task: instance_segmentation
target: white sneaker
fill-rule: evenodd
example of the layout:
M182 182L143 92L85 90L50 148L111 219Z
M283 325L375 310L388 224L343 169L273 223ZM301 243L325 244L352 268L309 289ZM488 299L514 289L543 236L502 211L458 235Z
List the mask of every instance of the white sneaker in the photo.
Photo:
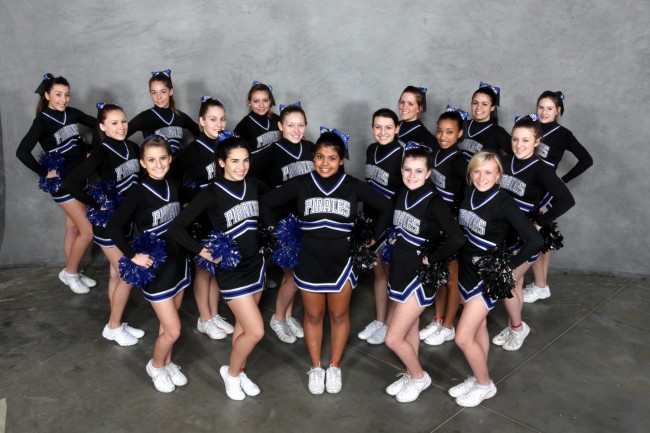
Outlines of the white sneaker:
M388 328L386 325L382 324L366 341L370 344L374 345L378 345L384 343L386 335Z
M538 300L547 298L551 296L550 289L548 285L541 288L536 286L532 283L528 285L523 289L523 298L524 302L529 303L533 303Z
M270 321L270 325L271 329L275 332L278 338L283 342L289 344L295 343L297 339L293 334L289 328L286 320L279 321L275 319L275 316L273 316Z
M525 322L521 322L522 324L522 328L520 331L512 330L509 337L502 346L504 350L511 351L515 351L521 348L526 338L530 332L530 328Z
M175 386L172 381L167 371L164 367L162 368L155 368L152 363L153 360L150 360L146 366L146 370L148 374L152 379L155 387L159 392L169 393L175 390Z
M138 339L128 332L125 328L124 323L117 328L112 329L106 324L102 332L102 336L106 339L110 341L115 341L121 346L130 346L134 345L138 343Z
M479 405L483 400L488 399L492 397L497 393L497 389L493 382L491 381L488 388L484 389L477 384L468 392L456 398L456 403L461 406L466 407L474 407Z
M420 340L424 340L438 331L439 328L442 327L442 324L435 321L435 318L431 323L421 330L420 329L419 334Z
M317 394L321 394L324 392L325 384L325 372L320 366L315 368L311 368L307 373L309 377L308 386L310 393L317 395Z
M214 315L210 320L218 327L222 329L228 334L232 334L234 331L234 326L227 322L226 319L218 314Z
M475 377L471 376L466 379L466 380L459 384L449 389L448 393L451 397L456 398L467 393L472 390L477 383Z
M143 330L129 326L128 323L122 323L122 325L128 333L135 337L139 339L144 337L145 333Z
M440 345L445 342L453 340L455 337L455 328L448 329L441 325L436 332L425 339L424 342L429 345Z
M79 273L75 274L67 274L64 268L59 274L59 278L64 284L68 285L73 292L77 294L86 294L90 292L89 287L83 283Z
M223 378L226 390L226 394L230 399L239 401L244 399L246 394L244 392L241 387L241 383L239 375L235 377L230 376L228 372L229 368L229 365L225 365L220 368L220 374Z
M431 379L427 372L424 372L423 378L415 380L409 376L404 385L402 389L395 396L397 401L401 403L413 402L418 398L421 392L428 388L431 384Z
M216 340L223 339L227 337L226 331L219 327L211 320L205 321L207 322L202 322L199 317L197 324L197 330L202 333L206 334L210 338Z
M326 391L329 393L339 393L342 388L342 382L341 371L340 367L335 366L331 364L326 371Z
M298 320L293 317L287 317L286 320L287 325L289 329L294 336L298 338L304 338L304 330L301 324Z
M172 362L169 362L164 368L166 369L169 376L172 382L176 386L182 386L186 385L188 381L186 376L180 371L181 369L179 366Z
M84 271L79 271L80 276L83 283L90 288L95 287L97 284L96 280L93 279L89 277L84 274Z
M378 329L383 325L383 323L377 320L373 320L372 322L365 327L362 331L357 334L358 338L362 340L366 340Z
M256 396L260 394L260 388L247 376L245 372L241 372L239 375L241 387L245 394L249 396Z
M395 396L401 391L407 381L410 379L408 373L398 373L396 377L400 377L396 381L391 384L387 386L385 390L388 395Z
M492 343L501 347L510 337L512 330L509 326L504 329L498 334L494 337L492 339Z

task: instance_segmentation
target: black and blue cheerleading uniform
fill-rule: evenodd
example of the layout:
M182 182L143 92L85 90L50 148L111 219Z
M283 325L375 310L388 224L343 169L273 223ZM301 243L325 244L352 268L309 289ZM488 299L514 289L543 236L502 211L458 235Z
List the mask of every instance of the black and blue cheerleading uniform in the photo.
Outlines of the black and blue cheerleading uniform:
M195 255L199 254L203 248L199 240L192 238L186 229L205 212L210 225L209 229L220 231L231 236L237 244L242 258L236 268L230 271L218 270L216 277L224 300L229 300L259 292L264 289L265 272L264 259L261 253L258 238L258 225L259 211L258 196L269 188L253 177L240 181L232 181L219 178L202 190L180 214L174 221L169 231L169 235L185 248Z
M182 248L172 239L167 234L168 228L181 209L180 198L180 189L178 183L172 179L154 180L146 174L139 184L135 184L125 195L123 201L117 208L107 226L107 232L110 238L124 255L127 259L132 259L136 254L131 248L128 239L124 236L123 227L133 222L138 233L148 232L165 240L167 257L164 263L154 270L155 278L141 290L146 300L153 302L158 302L170 299L190 285L190 271L187 258Z
M365 178L367 183L374 188L381 194L395 203L400 190L404 187L402 180L401 168L404 151L404 144L396 138L394 141L385 145L374 143L368 146L366 153ZM372 207L364 204L363 211L365 216L371 218L375 224L379 215ZM372 248L377 252L385 245L386 237L384 233Z
M88 147L81 137L77 123L79 123L90 128L95 128L97 122L96 118L90 116L75 108L67 107L63 112L47 108L37 115L31 127L18 146L16 153L17 158L33 171L40 176L47 176L47 170L39 164L32 154L33 150L37 143L41 144L43 151L49 154L57 153L63 156L65 160L64 166L60 176L63 180L76 167L84 161L86 153L90 151ZM63 187L56 193L51 195L56 203L61 204L73 199L73 196Z
M139 153L139 146L128 140L120 141L107 137L94 148L90 156L69 175L64 182L63 188L69 190L72 197L100 211L101 207L85 189L86 182L95 172L98 176L99 181L115 181L117 190L122 197L128 189L138 182L138 176L140 172ZM108 234L105 227L93 225L93 241L98 245L104 247L114 247L115 245ZM130 223L125 229L125 233L130 233Z
M171 170L174 176L185 183L190 184L201 190L209 185L216 175L216 171L215 152L218 140L210 138L202 132L194 141L190 143L173 157Z
M383 233L390 223L392 203L366 183L350 176L340 171L325 179L315 172L303 175L271 191L262 197L264 222L274 225L275 218L271 209L290 202L297 203L297 216L301 223L302 245L298 264L294 269L294 279L298 289L320 293L341 292L349 280L353 289L357 283L357 277L353 269L350 251L350 234L357 216L358 202L362 202L375 208L379 213L375 227L375 240Z
M179 111L175 112L170 108L161 109L155 106L140 113L128 123L128 137L140 130L144 138L154 134L164 137L169 144L173 154L180 150L183 137L183 128L188 130L197 138L200 133L199 125L186 114Z
M271 112L267 115L261 116L251 111L238 123L233 132L245 140L249 147L249 151L260 149L276 142L283 138L278 126L280 119L279 115Z
M425 288L417 277L416 272L423 260L422 249L423 244L430 238L435 238L443 232L448 236L447 240L435 251L426 258L431 263L445 259L454 254L465 242L463 234L441 196L437 194L431 184L427 181L424 185L415 190L404 190L398 197L393 217L393 223L397 231L397 238L393 247L392 259L390 265L388 287L388 294L390 299L403 303L407 301L410 296L415 295L419 306L423 308L433 304L435 295L435 288Z
M438 193L445 202L456 218L457 216L459 207L463 200L463 195L466 188L467 169L468 163L463 156L461 151L457 143L446 149L440 149L434 152L432 158L432 172L431 179Z
M575 200L567 187L551 168L535 155L525 160L521 160L513 156L506 156L503 160L503 167L504 171L500 183L502 189L508 191L519 207L531 221L540 226L547 224L555 220L575 205ZM551 205L545 213L539 213L543 198L548 195L552 197ZM514 250L520 247L520 242L515 234L510 240L510 247ZM537 257L537 253L528 260L531 264Z
M480 122L473 120L469 120L465 125L463 139L457 143L466 160L469 161L473 155L483 150L490 150L500 155L505 154L512 154L511 136L505 129L492 121Z
M264 178L265 173L269 176L270 186L277 187L298 176L311 172L314 168L313 161L313 157L315 145L307 140L303 140L299 143L293 143L283 137L278 141L263 148L253 151L251 155L251 174L259 178Z
M413 141L427 146L432 150L438 148L438 143L436 137L426 128L422 122L418 119L413 121L400 121L399 125L398 138L403 142Z
M520 210L513 198L497 184L487 191L481 192L472 186L467 189L459 214L459 223L466 237L466 244L459 252L459 289L463 300L467 302L476 297L481 297L487 309L491 310L496 305L497 299L486 296L483 292L484 283L480 278L477 266L471 262L473 257L482 255L496 248L501 248L511 226L523 241L521 247L517 253L511 257L509 267L514 269L523 263L541 249L543 241L541 236L532 223Z

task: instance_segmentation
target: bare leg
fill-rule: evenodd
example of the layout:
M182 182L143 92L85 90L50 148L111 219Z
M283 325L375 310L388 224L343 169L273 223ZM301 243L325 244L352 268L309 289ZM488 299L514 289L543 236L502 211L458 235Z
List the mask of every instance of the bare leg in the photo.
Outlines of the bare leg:
M350 282L348 280L340 293L327 293L327 301L330 319L331 335L331 361L340 362L349 337L350 329L349 307L352 291Z
M85 214L86 210L86 206L82 203L76 200L71 200L60 205L66 214L66 234L64 238L64 248L66 256L66 272L70 274L76 274L79 270L79 266L84 255L88 249L92 241L92 227Z
M315 293L303 290L301 291L305 312L304 326L305 340L311 363L313 368L319 367L321 362L323 330L323 321L325 309L326 295L321 293Z
M282 322L287 317L291 317L293 302L297 290L293 277L293 270L285 268L283 268L283 275L276 299L276 306L275 319Z
M128 302L132 288L132 286L120 280L114 290L110 302L110 306L111 310L108 324L109 328L114 329L120 326L122 322L122 316Z
M487 330L486 319L488 311L482 299L475 297L466 303L460 318L455 339L457 345L461 349L473 372L474 377L480 385L487 385L491 383L487 363L489 348L489 336Z
M449 279L446 285L447 290L446 295L445 310L443 314L444 318L442 323L445 328L450 329L454 327L454 321L458 311L460 302L460 294L458 286L458 260L454 260L449 263ZM436 295L436 301L437 299L437 293ZM438 315L437 311L435 315Z
M227 303L234 314L236 319L235 330L233 334L233 346L229 363L229 372L230 376L235 377L239 375L240 369L245 366L246 360L256 345L262 338L264 334L264 323L258 305L259 300L261 293L256 293L258 294L245 296L231 300Z
M542 288L547 286L547 277L551 259L551 252L547 253L540 253L538 259L534 262L533 266L534 278L534 282L535 286Z
M112 297L115 290L121 280L119 274L119 260L124 254L116 247L102 247L102 250L106 256L109 261L110 265L110 274L108 286L108 297L112 304Z
M208 306L211 318L218 314L218 302L220 294L220 289L217 283L216 278L211 276L209 285L208 300Z
M195 299L200 316L201 322L208 322L213 316L211 313L209 305L210 285L212 277L210 273L196 266L195 271L195 277L193 287Z
M395 309L386 337L386 344L400 359L404 364L409 375L415 379L419 379L423 377L424 373L418 358L419 347L420 343L418 329L419 317L425 309L418 305L415 296L410 296L405 303L396 303Z
M515 280L515 286L512 291L513 297L511 298L504 299L504 305L508 314L510 328L518 328L521 324L521 320L523 305L523 289L524 275L531 266L531 265L525 262L514 270L513 273Z
M155 343L153 357L153 367L158 368L162 368L168 363L171 358L171 353L173 345L180 335L181 326L176 305L173 299L169 299L161 302L152 302L151 304L159 320L162 329Z
M387 289L388 275L388 266L381 258L381 256L378 252L377 257L377 266L373 269L374 279L374 290L376 314L376 320L385 324L389 301Z

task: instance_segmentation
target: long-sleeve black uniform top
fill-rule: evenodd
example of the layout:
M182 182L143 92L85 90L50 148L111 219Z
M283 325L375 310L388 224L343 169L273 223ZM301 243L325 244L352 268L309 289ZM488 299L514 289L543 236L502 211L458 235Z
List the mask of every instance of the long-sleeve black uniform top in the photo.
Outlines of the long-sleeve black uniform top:
M540 144L538 147L538 156L551 166L556 170L563 156L565 151L570 151L579 161L565 174L561 178L566 184L581 174L593 165L593 159L587 150L575 137L571 131L555 122L542 123L543 136Z
M173 179L154 180L146 174L139 184L134 185L125 195L123 201L116 209L107 226L107 233L119 249L127 258L132 259L136 254L132 249L129 242L125 237L123 227L127 225L130 221L134 222L138 233L148 231L161 237L169 239L166 233L170 224L179 213L181 209L180 201L181 201L179 184Z
M253 151L267 146L280 140L282 136L278 126L280 118L276 113L270 113L270 116L261 116L251 111L238 123L233 132L246 141L249 147L249 151Z
M78 126L78 122L90 128L95 128L97 121L92 117L73 107L67 107L63 112L47 108L36 116L31 127L18 146L16 153L17 158L30 169L40 176L47 176L47 170L41 166L31 153L38 142L42 148L46 153L58 152L64 156L65 164L61 177L63 178L84 160L86 154L89 150L81 138Z
M438 148L438 143L436 137L426 128L422 122L418 119L413 121L400 121L399 126L398 138L404 142L413 141L427 146L433 150Z
M100 209L100 205L86 192L85 187L87 181L95 172L101 181L115 180L118 191L122 193L138 181L138 176L140 172L139 155L139 147L129 140L121 141L106 137L99 145L95 146L90 156L65 179L63 186L76 199L96 209Z
M506 156L503 160L503 166L504 172L500 182L501 188L509 192L521 210L536 223L541 226L554 221L575 205L575 201L569 190L552 169L535 155L525 160L521 160L513 156ZM552 206L546 213L540 214L539 210L542 199L548 192L552 197Z
M173 156L171 170L171 175L180 181L186 181L196 183L203 188L215 177L216 173L215 152L217 144L217 139L211 139L202 132L197 138Z
M128 137L141 130L143 137L154 134L163 136L169 143L173 153L176 153L181 147L183 136L183 128L188 130L197 138L200 133L199 125L186 114L182 112L175 113L171 108L162 109L157 107L153 107L140 113L129 122L128 129Z
M315 145L311 142L303 140L299 143L293 143L284 138L270 145L252 152L251 157L251 175L270 182L270 186L276 187L298 176L311 172L313 169L313 156L315 149Z
M533 224L518 207L513 198L497 184L487 191L481 192L472 186L468 187L459 214L459 223L467 239L464 247L460 250L459 255L465 258L469 258L480 255L497 247L501 247L511 226L523 241L522 247L516 254L511 256L509 267L514 269L523 263L539 251L543 245L543 239Z
M468 162L464 159L457 143L446 149L440 149L433 152L432 163L432 172L431 179L438 193L447 204L453 215L457 216L459 207L463 200L463 195L467 185L466 181Z
M512 154L511 136L505 129L491 121L482 122L478 122L472 119L465 124L463 139L458 144L466 160L469 161L473 155L482 150L490 150L500 155L507 154Z

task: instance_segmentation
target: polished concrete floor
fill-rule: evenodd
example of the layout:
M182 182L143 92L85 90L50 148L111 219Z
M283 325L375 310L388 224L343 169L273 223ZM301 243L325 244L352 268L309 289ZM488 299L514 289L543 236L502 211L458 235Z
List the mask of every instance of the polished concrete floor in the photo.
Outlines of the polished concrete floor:
M445 390L466 377L470 371L459 349L452 342L436 347L422 346L421 359L434 384L414 403L400 404L382 391L403 368L394 354L384 346L370 346L355 335L374 316L370 274L364 276L352 299L352 332L342 365L344 386L341 394L314 396L307 391L308 358L302 340L292 345L280 343L270 329L249 359L248 374L262 387L261 395L238 402L228 400L217 368L229 360L229 340L213 341L196 331L196 308L189 292L181 309L182 335L175 348L175 359L189 379L189 384L168 395L157 392L145 372L158 326L151 307L134 290L125 319L148 332L136 347L120 347L102 338L101 331L107 319L105 268L90 268L87 273L101 281L88 295L74 295L56 279L59 268L28 268L0 269L0 432L24 432L460 432L646 432L650 423L650 282L645 280L552 274L550 281L553 297L525 307L524 320L531 325L531 333L521 350L509 353L493 345L490 355L491 374L498 387L497 395L476 408L466 409L457 406ZM489 329L492 336L506 325L505 311L499 306L489 316ZM267 324L274 307L274 289L262 297L262 311ZM222 314L233 319L226 306L221 304ZM422 323L433 315L427 310Z

